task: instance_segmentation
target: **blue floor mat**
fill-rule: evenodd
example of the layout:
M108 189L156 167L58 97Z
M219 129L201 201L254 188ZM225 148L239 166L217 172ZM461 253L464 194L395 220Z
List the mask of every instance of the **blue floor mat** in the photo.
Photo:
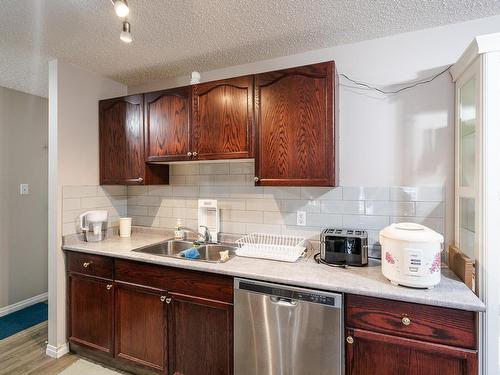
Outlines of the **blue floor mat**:
M45 303L38 303L0 318L0 340L6 338L35 325L47 320L48 318L48 305Z

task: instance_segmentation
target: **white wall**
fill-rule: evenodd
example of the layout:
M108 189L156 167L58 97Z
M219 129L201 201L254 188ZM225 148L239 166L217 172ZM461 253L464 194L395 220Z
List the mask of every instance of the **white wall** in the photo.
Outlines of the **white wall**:
M47 99L6 88L0 87L0 309L36 296L44 295L47 291L47 155L48 105ZM29 195L19 195L19 183L29 183Z
M453 237L454 128L454 91L449 74L444 74L428 85L421 86L396 95L384 95L361 89L352 89L353 84L341 77L340 102L340 184L344 186L405 186L446 185L446 236L449 242ZM472 21L319 50L205 72L202 72L202 81L206 81L302 65L335 59L339 73L343 73L356 80L381 85L393 85L431 76L455 62L475 36L500 31L500 15ZM189 84L189 76L163 81L153 82L129 88L129 93L137 93Z
M52 356L64 355L66 340L66 285L64 255L61 249L62 203L62 185L97 185L99 181L98 142L98 103L100 99L125 95L127 91L126 86L70 64L55 60L49 63L49 242L49 335L47 353Z

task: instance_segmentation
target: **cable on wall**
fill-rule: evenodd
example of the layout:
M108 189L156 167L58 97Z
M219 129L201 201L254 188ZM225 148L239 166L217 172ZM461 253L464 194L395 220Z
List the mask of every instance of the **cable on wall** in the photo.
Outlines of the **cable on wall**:
M349 81L360 87L362 87L379 92L383 94L396 94L401 92L415 87L421 85L429 83L433 81L440 76L449 71L452 66L450 64L447 68L438 73L433 76L424 79L413 83L409 85L393 91L388 91L370 84L357 81L344 74L339 75L343 77ZM347 87L356 88L351 86Z

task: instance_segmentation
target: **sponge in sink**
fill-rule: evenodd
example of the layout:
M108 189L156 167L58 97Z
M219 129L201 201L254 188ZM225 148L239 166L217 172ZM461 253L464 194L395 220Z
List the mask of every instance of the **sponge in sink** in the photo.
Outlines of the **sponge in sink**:
M197 259L201 256L200 255L199 251L195 248L194 247L182 251L178 254L180 254L180 256L190 259Z

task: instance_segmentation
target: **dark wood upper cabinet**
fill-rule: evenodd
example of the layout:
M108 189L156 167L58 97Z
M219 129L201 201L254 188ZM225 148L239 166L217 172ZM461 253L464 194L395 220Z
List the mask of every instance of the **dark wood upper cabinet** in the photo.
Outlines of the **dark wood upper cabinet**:
M338 104L336 71L334 61L260 74L255 76L256 160L256 185L305 186L335 186L338 178L336 170L338 148L335 143L337 116L336 109Z
M145 171L143 141L143 103L142 94L125 97L101 101L99 104L100 130L100 180L102 185L107 184L143 184Z
M195 375L201 374L208 375L233 375L233 308L232 304L180 294L170 293L171 301L169 308L170 341L169 345L170 351L170 374Z
M145 109L146 153L146 161L150 162L167 161L176 161L189 160L192 158L188 154L191 149L190 139L191 127L191 87L181 87L178 88L145 94Z
M158 371L164 372L167 362L167 313L166 292L151 288L134 286L120 283L116 283L115 298L115 357L122 359L137 365Z
M193 87L193 115L192 148L193 158L199 160L253 158L253 75L199 84Z
M338 80L334 61L211 82L101 101L99 106L100 126L100 184L168 184L168 166L159 163L178 161L240 159L255 157L256 184L273 186L336 186L338 182Z
M477 375L477 352L472 350L402 338L385 334L355 329L346 329L346 335L352 343L346 343L345 349L346 357L346 375L364 375L368 374L387 375L398 375L402 374L413 375Z
M168 166L159 165L149 165L145 164L144 147L143 94L99 101L99 141L100 163L100 185L136 185L168 183Z
M71 342L111 355L113 354L113 299L112 280L106 280L74 274L68 275L68 337Z

